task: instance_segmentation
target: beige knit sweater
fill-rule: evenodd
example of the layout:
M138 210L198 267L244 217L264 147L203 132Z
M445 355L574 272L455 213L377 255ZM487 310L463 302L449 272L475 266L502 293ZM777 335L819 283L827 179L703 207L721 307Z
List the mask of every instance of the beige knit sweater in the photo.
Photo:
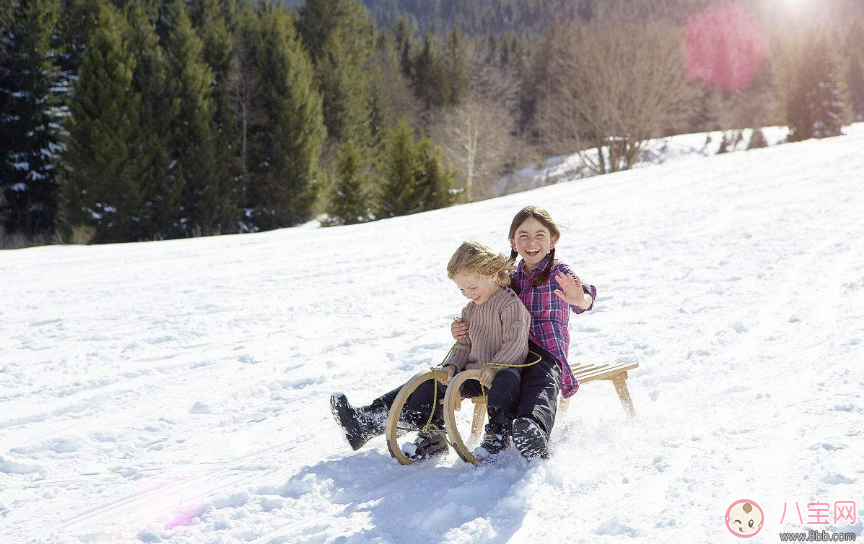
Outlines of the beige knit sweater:
M467 338L460 339L444 365L452 364L459 370L480 368L487 362L510 364L523 364L528 354L528 340L531 315L516 294L508 288L502 288L497 291L482 305L478 305L471 301L462 310L462 319L470 324Z

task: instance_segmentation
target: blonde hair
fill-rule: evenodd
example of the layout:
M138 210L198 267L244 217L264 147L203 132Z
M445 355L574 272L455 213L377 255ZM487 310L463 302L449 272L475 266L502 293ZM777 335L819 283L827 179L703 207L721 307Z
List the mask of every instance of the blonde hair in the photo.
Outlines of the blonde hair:
M474 242L463 242L454 253L447 265L448 278L453 279L456 274L476 274L482 276L491 276L494 282L503 287L510 287L510 279L509 272L514 271L513 261L481 244Z

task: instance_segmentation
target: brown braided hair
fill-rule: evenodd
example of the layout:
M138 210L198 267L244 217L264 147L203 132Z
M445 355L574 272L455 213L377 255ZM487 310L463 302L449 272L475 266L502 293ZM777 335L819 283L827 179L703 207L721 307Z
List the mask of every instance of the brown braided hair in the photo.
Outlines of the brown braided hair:
M534 206L526 206L518 212L511 223L508 237L511 242L511 248L514 243L516 231L527 219L534 218L549 230L551 236L556 242L560 237L560 230L549 214L545 209ZM555 262L555 250L553 246L550 252L550 258L544 270L532 280L532 286L536 287L541 285L548 280ZM518 257L518 253L515 249L511 249L511 260L515 261ZM511 287L515 292L519 293L518 285L511 279Z

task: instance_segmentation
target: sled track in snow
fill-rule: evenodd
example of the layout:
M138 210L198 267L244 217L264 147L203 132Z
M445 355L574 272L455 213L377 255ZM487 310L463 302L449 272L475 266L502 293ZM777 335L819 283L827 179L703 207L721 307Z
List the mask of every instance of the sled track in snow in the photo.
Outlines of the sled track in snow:
M235 468L224 469L215 467L189 477L179 476L175 482L169 482L144 491L128 495L116 501L87 510L61 522L50 531L52 535L80 531L97 523L120 517L121 514L128 512L134 508L144 511L136 516L123 516L123 522L133 522L158 513L166 502L179 502L190 503L208 496L219 490L242 483L264 473L269 474L275 473L278 469ZM309 440L298 443L281 444L226 461L217 462L217 466L236 465L277 454L282 454L296 449ZM187 495L182 492L191 490L197 490ZM145 505L159 503L155 508ZM165 468L170 471L171 466Z

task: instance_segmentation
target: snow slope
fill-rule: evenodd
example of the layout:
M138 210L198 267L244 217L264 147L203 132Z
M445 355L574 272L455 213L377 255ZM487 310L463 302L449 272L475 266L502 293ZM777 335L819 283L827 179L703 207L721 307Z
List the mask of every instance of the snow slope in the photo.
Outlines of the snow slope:
M864 509L864 133L707 158L682 159L662 166L586 179L469 205L352 227L320 229L310 225L261 234L110 246L34 248L0 253L0 274L6 279L0 305L0 543L282 543L581 542L590 543L733 542L722 520L729 504L741 498L755 500L766 513L765 528L752 541L777 542L777 531L802 528L783 507L819 502L857 501L857 522L812 527L861 534ZM566 227L557 254L599 292L595 311L571 318L572 360L640 363L628 381L638 417L629 424L609 382L585 384L553 431L553 459L527 465L512 451L496 466L473 468L451 454L437 462L401 467L389 455L382 437L355 453L343 442L327 406L330 393L342 389L359 404L439 362L452 343L447 326L465 302L444 272L447 259L461 241L472 238L505 249L510 217L525 204L543 205Z
M542 166L533 165L501 178L492 187L493 194L499 196L509 193L533 189L560 182L597 175L588 167L579 153L546 158ZM703 156L710 156L718 154L725 133L727 139L731 137L731 131L713 131L700 133L681 134L648 141L634 168L645 168L698 155ZM762 128L767 147L785 143L788 136L788 126L774 126ZM740 129L741 142L731 143L727 152L742 152L746 150L752 137L753 129ZM591 163L596 163L598 154L595 148L583 152ZM864 130L860 123L847 128L847 132ZM608 147L604 147L604 156L608 157Z

